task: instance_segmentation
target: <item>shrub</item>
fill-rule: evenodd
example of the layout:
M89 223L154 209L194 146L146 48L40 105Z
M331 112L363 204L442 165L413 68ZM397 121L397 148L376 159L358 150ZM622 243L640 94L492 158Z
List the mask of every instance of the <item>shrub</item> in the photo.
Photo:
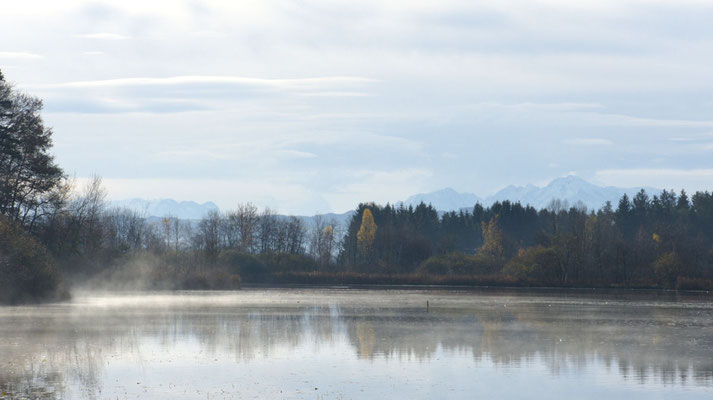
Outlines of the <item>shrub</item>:
M520 280L528 281L539 284L556 284L560 283L559 263L556 251L552 247L535 246L525 249L521 249L518 255L509 261L503 269L503 273L514 277Z
M185 274L182 281L178 282L176 287L177 289L198 290L230 290L240 288L241 283L241 279L239 275L231 273L222 269L212 269L204 272L190 272Z
M306 255L285 253L266 253L260 255L260 259L264 264L269 272L284 272L288 271L293 272L300 272L313 271L317 269L315 261Z
M264 262L257 257L251 254L232 249L221 252L218 259L218 264L229 272L234 274L238 274L249 281L263 276L268 272Z
M697 278L681 277L676 278L676 290L704 290L708 291L713 290L713 280L707 279Z
M60 275L47 249L21 228L11 222L5 216L0 216L0 303L15 303L56 300L67 296L66 292L63 288Z
M681 270L682 264L678 255L674 252L668 252L661 255L654 261L653 266L654 273L660 285L667 288L673 288L675 285L677 277Z
M419 272L424 274L435 275L487 275L492 274L500 270L502 266L501 262L495 257L484 254L470 255L456 252L448 253L448 254L433 256L424 261L419 267Z

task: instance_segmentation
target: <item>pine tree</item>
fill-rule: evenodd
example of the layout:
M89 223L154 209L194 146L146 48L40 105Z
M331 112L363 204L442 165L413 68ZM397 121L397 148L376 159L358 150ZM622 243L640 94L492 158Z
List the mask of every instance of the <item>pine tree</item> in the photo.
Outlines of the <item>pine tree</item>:
M685 191L686 190L681 190L681 192L678 198L676 208L680 210L688 210L690 207L690 205L688 197Z

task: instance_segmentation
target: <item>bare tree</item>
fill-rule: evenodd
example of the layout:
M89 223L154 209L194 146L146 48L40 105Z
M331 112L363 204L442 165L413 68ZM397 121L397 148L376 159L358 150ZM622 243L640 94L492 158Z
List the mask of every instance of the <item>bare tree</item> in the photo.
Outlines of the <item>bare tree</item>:
M145 219L138 213L132 210L115 208L104 213L102 220L102 224L104 227L104 240L109 249L123 253L140 249L144 247L144 241L146 228Z
M74 217L77 238L81 244L88 253L96 253L101 246L102 226L100 219L105 209L107 192L102 185L102 178L95 175L86 183L81 194L73 199L70 205L70 210Z
M300 254L304 253L304 244L306 235L306 231L304 225L300 219L294 216L290 216L287 221L283 222L284 226L285 235L284 237L285 243L283 248L285 252L293 254Z
M221 248L220 229L222 218L218 211L209 211L198 224L198 229L194 237L194 246L199 249L202 250L206 263L210 265L215 265Z
M312 221L312 225L310 233L309 244L309 253L315 260L319 259L321 251L323 238L322 234L327 225L321 215L316 215Z
M252 203L246 203L242 204L239 204L235 211L228 213L227 218L230 226L233 226L238 235L238 246L240 250L247 252L253 251L255 247L258 225L259 221L258 210Z
M269 208L265 208L261 215L259 216L258 225L258 251L261 253L265 253L277 250L276 240L278 235L279 222L276 213Z
M172 222L174 218L170 214L165 216L160 220L159 225L163 242L163 246L164 250L169 250L172 246L172 236L173 232L172 227Z
M187 238L190 237L191 224L184 222L179 219L175 217L171 219L171 229L173 240L173 248L176 254L178 254L181 244L185 244L187 242Z
M317 261L318 265L322 268L328 267L331 263L336 242L335 239L335 228L336 223L334 220L327 222L320 216L316 216L313 220L313 224L310 237L309 250L311 256Z
M229 211L222 220L220 228L221 238L223 242L225 247L230 248L240 248L240 231L236 216L234 211Z

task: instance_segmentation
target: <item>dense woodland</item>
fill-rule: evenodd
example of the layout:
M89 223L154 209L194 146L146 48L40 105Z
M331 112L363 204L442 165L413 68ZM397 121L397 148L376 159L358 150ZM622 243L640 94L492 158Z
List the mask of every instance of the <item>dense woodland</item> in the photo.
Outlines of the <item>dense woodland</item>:
M669 190L650 197L643 189L631 200L625 194L614 209L610 203L595 212L553 201L547 209L540 210L507 201L486 208L478 204L470 211L450 212L440 216L432 207L422 204L414 208L398 208L368 204L361 205L347 232L339 258L340 268L370 272L411 273L432 275L491 276L497 281L536 285L567 286L688 287L709 285L713 274L713 194L699 191L689 198L683 190L679 196ZM372 234L364 235L364 226L372 225Z
M540 210L507 201L442 215L428 204L408 208L362 203L346 228L317 217L309 227L298 217L284 217L268 209L260 211L248 202L224 213L212 212L199 221L147 217L133 211L106 207L106 194L99 177L78 188L51 156L52 132L41 122L42 101L15 90L0 73L0 303L52 299L66 296L66 281L102 288L236 288L242 283L353 283L509 285L518 286L647 287L694 289L713 289L713 194L701 191L691 195L666 191L650 196L643 190L632 199L623 196L616 205L606 204L598 211L590 211L554 200L547 209Z

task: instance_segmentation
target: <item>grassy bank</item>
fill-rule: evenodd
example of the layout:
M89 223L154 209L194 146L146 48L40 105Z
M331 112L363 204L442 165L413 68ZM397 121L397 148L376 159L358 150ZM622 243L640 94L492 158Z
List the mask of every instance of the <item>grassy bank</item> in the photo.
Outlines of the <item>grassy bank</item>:
M280 272L271 274L255 280L245 280L245 284L306 285L381 285L426 286L479 287L536 288L574 288L619 289L651 289L656 290L667 289L653 283L644 283L626 286L606 284L596 285L581 283L557 284L517 278L509 275L439 275L417 274L389 274L346 272L326 272L315 271L311 272ZM697 279L680 278L675 289L681 290L713 291L713 281Z

